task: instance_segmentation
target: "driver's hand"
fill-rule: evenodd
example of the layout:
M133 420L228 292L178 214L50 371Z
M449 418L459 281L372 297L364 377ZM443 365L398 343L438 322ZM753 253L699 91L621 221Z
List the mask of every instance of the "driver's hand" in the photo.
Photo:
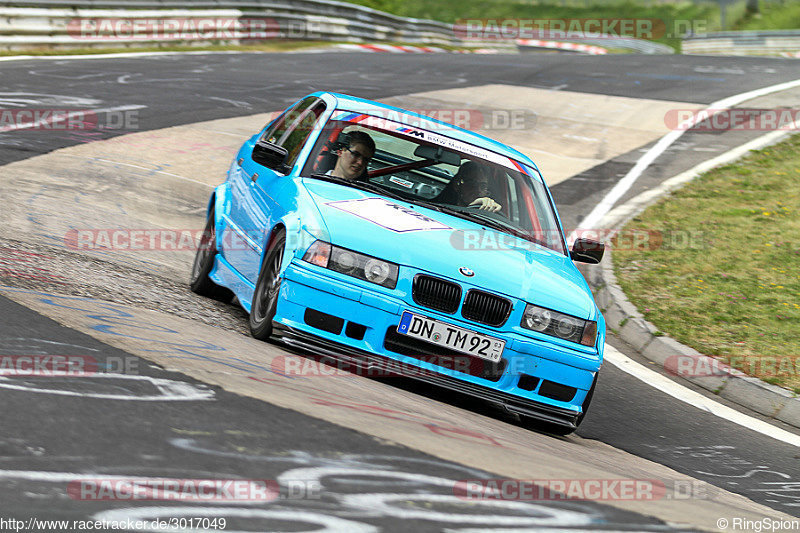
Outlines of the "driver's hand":
M475 199L471 204L470 202L469 207L473 207L482 210L486 210L492 212L496 212L500 210L502 206L498 203L492 199L488 197L482 197Z

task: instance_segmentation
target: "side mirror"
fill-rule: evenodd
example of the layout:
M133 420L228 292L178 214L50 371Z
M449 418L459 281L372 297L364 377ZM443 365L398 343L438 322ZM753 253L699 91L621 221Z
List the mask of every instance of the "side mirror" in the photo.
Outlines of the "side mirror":
M583 238L579 238L574 241L573 247L570 253L570 257L574 261L582 262L592 264L599 264L604 254L605 246L603 243L594 240Z
M286 165L286 161L288 157L288 151L283 147L269 143L263 140L259 140L255 145L252 154L253 161L261 165L285 174L290 170Z

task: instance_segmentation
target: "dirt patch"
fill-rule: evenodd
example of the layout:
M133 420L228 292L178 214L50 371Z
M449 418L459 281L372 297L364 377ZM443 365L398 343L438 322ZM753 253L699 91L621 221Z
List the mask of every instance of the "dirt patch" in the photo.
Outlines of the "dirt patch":
M238 305L214 300L198 296L189 290L188 281L170 279L134 268L122 266L116 263L68 251L63 248L0 238L0 285L71 296L92 298L166 313L249 335L247 328L247 313Z

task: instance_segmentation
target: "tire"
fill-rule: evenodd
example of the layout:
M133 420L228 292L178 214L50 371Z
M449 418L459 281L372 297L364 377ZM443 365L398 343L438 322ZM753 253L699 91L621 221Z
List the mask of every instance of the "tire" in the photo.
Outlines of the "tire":
M286 237L285 229L281 228L274 234L264 259L253 296L249 320L249 324L251 335L260 340L265 340L271 336L273 328L272 323L276 310L281 281L279 275L285 249Z
M575 424L575 428L560 425L542 421L532 417L520 415L520 419L525 427L539 431L542 431L556 435L565 436L572 433L580 426L586 415L592 400L596 386L599 373L596 373L592 384L582 405L582 412L577 418Z
M582 405L582 412L579 416L576 421L576 427L581 424L586 415L592 400L595 390L599 374L599 370L595 375L593 382Z
M214 264L214 260L217 253L216 242L216 230L214 222L214 211L213 207L209 213L203 234L194 259L190 280L190 289L197 294L225 302L229 302L233 296L232 291L213 282L209 277Z

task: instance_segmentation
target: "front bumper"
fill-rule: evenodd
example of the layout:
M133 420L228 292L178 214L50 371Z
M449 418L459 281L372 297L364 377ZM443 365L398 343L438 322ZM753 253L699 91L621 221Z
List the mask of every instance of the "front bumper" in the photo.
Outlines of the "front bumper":
M369 372L390 372L397 369L399 363L424 370L412 373L409 377L500 404L510 411L568 427L575 427L575 422L582 411L582 405L600 364L600 360L565 351L562 347L520 336L503 328L490 328L413 304L409 291L407 299L382 293L336 273L294 261L286 269L282 283L275 321L275 336L292 346L339 359ZM414 357L388 349L392 329L397 327L404 309L506 340L506 346L498 375L491 376L463 372L436 364L427 358ZM545 384L574 390L573 397L557 399L545 396ZM333 327L309 319L309 308L316 317L321 312L337 319ZM397 293L403 294L403 287L399 283Z

